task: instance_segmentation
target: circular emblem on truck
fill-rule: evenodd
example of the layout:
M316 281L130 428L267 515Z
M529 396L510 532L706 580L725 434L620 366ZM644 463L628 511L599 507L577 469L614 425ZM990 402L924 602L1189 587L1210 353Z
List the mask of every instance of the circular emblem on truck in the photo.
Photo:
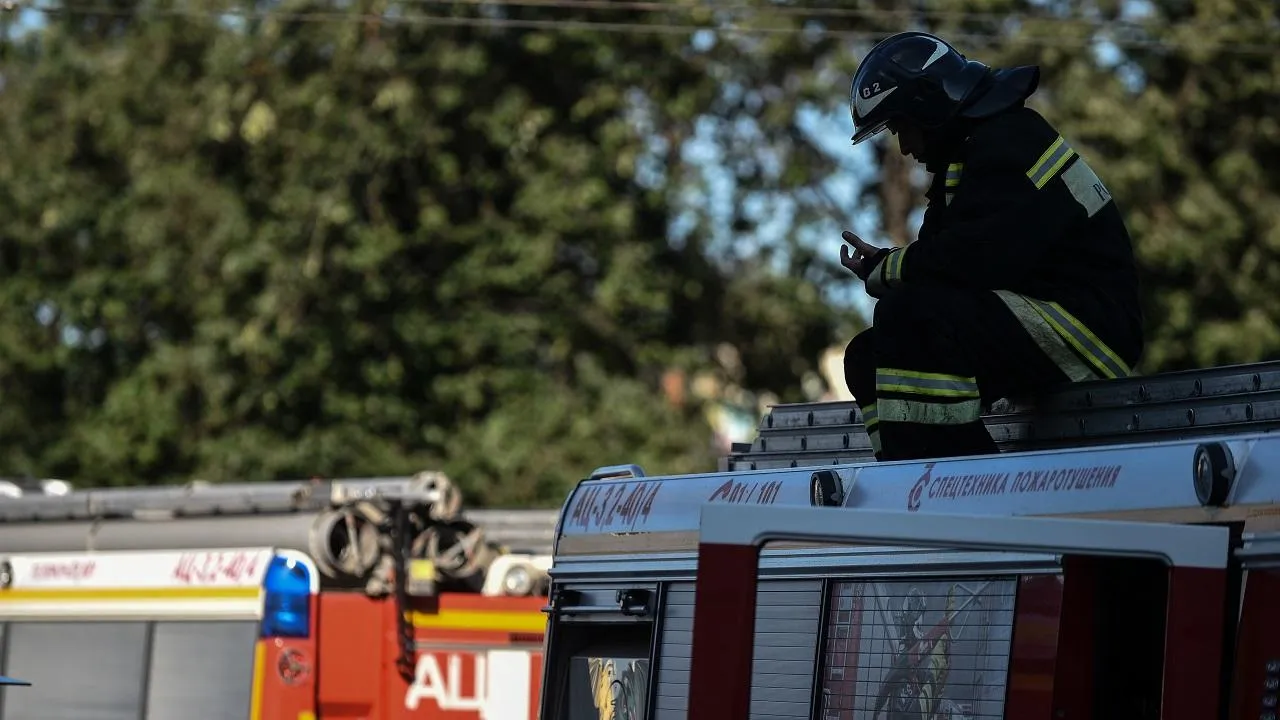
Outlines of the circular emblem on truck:
M305 681L310 673L310 663L305 653L297 649L285 647L280 650L277 660L277 671L282 681L288 685L296 685Z
M917 481L908 493L907 500L907 508L909 512L915 512L920 508L922 495L931 478L931 474L934 463L927 463L923 474Z

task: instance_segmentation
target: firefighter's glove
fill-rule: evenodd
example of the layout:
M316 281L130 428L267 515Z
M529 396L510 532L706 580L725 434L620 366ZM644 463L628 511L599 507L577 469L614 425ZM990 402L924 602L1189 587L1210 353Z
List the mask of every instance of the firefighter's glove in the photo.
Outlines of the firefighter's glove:
M847 244L841 247L841 264L865 282L868 294L877 298L881 297L885 292L899 284L901 280L901 249L878 248L867 243L852 232L846 231L841 235Z

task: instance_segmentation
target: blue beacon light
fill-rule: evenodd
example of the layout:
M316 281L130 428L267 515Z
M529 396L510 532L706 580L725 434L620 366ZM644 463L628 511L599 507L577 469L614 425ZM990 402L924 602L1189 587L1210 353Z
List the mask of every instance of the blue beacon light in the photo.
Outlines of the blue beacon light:
M265 591L264 612L261 628L261 637L278 637L307 638L310 633L310 597L311 576L307 566L293 558L277 555L271 561L266 572L263 585Z

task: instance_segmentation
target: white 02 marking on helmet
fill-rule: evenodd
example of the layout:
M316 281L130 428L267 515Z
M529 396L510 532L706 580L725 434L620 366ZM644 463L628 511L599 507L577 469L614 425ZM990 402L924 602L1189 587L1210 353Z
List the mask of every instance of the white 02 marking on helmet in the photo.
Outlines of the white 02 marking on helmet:
M855 99L855 109L860 117L866 117L886 98L898 88L895 86L872 95L872 87L865 87L860 91ZM878 82L875 87L878 91Z

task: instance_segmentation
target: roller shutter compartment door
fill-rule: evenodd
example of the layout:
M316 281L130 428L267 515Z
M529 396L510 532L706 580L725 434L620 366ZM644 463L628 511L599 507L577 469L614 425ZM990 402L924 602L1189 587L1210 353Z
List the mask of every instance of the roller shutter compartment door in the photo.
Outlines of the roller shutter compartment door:
M202 622L157 622L154 627L151 672L147 695L146 720L243 720L248 717L252 691L254 654L258 625L256 621L206 621Z
M4 692L3 720L138 720L142 711L147 660L148 625L140 622L11 622L8 626L7 672L32 683L32 687L14 688Z

